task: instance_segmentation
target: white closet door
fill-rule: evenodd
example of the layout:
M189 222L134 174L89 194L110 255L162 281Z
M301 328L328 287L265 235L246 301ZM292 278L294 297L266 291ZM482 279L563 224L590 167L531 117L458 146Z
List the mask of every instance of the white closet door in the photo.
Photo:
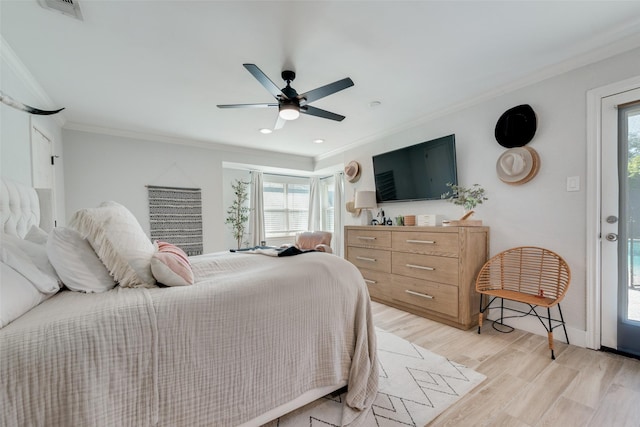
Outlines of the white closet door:
M32 126L31 135L32 167L32 185L36 188L54 188L54 177L52 164L53 146L51 139L35 126Z

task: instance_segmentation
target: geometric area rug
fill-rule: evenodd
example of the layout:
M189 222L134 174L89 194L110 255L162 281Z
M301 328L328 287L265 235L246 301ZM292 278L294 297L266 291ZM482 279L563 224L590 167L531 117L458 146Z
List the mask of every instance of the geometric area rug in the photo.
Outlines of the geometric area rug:
M406 426L423 427L484 380L485 376L407 341L391 333L376 328L379 368L379 390L371 410L361 425L366 427L373 426L395 427ZM342 415L343 395L334 397L328 395L265 425L271 427L339 427Z

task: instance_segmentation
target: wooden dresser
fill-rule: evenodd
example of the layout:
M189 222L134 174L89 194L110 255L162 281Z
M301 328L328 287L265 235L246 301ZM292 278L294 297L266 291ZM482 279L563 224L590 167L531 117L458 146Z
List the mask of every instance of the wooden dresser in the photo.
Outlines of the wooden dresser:
M367 284L371 298L376 301L425 317L463 329L468 329L478 324L479 296L475 291L475 277L489 256L489 227L347 226L345 230L345 257L360 270Z

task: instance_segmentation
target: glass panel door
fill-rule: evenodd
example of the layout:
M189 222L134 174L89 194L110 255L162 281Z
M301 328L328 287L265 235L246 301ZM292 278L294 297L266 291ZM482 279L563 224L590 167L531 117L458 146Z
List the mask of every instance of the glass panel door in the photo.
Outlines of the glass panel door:
M601 346L640 356L640 313L639 300L637 255L640 244L640 217L638 208L640 195L639 179L640 165L640 145L638 138L640 131L640 87L602 98L601 109L602 116L601 127L602 136L600 176L601 180L600 202L601 206L600 220L601 326Z
M619 208L620 216L618 253L619 253L619 290L618 329L618 350L640 356L640 103L633 103L626 106L620 106L618 112L619 129L618 133L619 143L618 149L619 157Z

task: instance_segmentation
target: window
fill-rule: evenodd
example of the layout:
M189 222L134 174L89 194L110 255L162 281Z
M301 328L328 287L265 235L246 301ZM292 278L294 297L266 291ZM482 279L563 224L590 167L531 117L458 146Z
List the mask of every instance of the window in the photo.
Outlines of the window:
M310 187L308 179L304 178L280 176L271 176L265 175L263 183L265 237L271 241L275 238L294 236L298 232L306 230L308 226L309 195Z
M320 180L321 204L321 222L322 230L327 231L334 232L334 192L335 188L334 181L335 181L333 177L328 177Z

